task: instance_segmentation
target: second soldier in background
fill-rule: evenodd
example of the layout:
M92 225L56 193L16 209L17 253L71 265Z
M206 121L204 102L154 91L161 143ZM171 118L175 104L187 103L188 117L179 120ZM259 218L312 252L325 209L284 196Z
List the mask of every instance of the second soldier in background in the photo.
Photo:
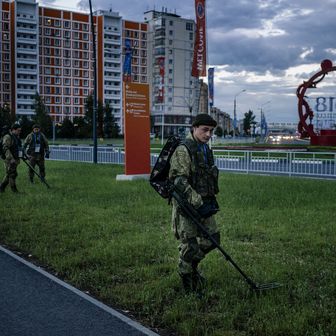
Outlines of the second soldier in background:
M32 128L32 132L27 136L24 142L24 148L28 157L30 164L34 168L36 164L39 168L39 172L43 181L46 175L45 170L45 157L49 159L49 148L48 141L44 134L40 130L40 126L36 124ZM32 184L34 181L34 173L32 169L29 169L29 179Z

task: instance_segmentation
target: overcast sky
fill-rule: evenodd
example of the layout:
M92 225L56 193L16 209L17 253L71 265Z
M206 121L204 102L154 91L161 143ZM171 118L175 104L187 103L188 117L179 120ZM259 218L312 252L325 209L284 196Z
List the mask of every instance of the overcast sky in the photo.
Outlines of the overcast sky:
M264 110L268 122L298 122L296 88L318 71L322 60L330 58L336 66L336 0L207 0L208 65L215 67L215 106L233 115L233 102L236 95L238 119L250 109L260 120L260 108ZM175 12L182 17L195 19L194 0L162 0L158 1L148 0L114 0L110 2L103 0L92 0L93 9L112 9L128 20L142 21L146 10L167 8L169 12ZM333 71L315 91L308 91L313 110L316 96L336 96L336 76ZM62 0L58 1L47 0L39 2L45 5L49 4L67 9L88 8L88 0ZM238 95L242 90L247 90Z

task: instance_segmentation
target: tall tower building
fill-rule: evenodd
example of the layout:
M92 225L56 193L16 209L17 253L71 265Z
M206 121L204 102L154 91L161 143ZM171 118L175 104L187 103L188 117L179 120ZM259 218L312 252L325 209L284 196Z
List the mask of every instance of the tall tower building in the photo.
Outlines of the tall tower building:
M160 135L166 136L172 133L176 134L183 133L190 127L192 120L192 115L196 115L198 111L199 88L198 79L191 76L191 71L193 56L195 22L192 20L182 18L178 15L163 10L162 12L152 10L145 13L145 20L148 24L148 44L149 70L151 89L151 103L152 131Z
M122 97L122 19L118 12L100 10L94 13L97 21L97 60L98 98L104 105L108 104L112 111L112 113L121 130L123 130Z
M12 113L23 115L30 115L34 113L34 96L39 90L39 70L38 47L39 43L38 28L38 6L35 0L17 0L9 4L10 10L10 61L11 65L10 72L10 104Z
M6 103L9 107L11 103L10 85L11 81L11 44L10 33L11 35L10 26L10 6L9 2L1 2L0 11L0 19L1 17L0 26L0 65L0 106L4 106Z

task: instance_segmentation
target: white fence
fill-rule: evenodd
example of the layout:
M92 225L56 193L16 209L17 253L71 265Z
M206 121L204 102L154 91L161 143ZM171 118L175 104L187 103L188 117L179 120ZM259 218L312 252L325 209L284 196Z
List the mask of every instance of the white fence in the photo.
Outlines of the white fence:
M286 151L253 151L231 150L215 150L216 166L222 171L241 172L245 173L264 174L286 175L293 176L305 176L325 178L336 178L336 154L328 152L318 153ZM50 146L51 151L50 160L76 161L83 162L93 162L93 146ZM98 146L97 153L97 159L98 163L114 164L124 164L125 160L125 152L119 148L110 146L104 147ZM158 154L151 154L151 165L153 166L156 161Z

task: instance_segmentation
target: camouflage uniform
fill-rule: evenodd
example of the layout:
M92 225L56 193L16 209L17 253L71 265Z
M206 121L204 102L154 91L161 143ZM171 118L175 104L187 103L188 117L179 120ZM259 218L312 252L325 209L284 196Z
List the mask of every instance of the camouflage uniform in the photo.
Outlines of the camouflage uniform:
M17 172L17 168L20 162L19 155L19 151L22 151L22 147L21 140L14 134L8 134L3 137L2 144L5 155L4 164L6 173L4 178L0 186L0 191L3 192L7 186L9 184L13 192L17 192L16 181L15 181L18 175Z
M48 141L44 134L41 132L36 132L38 133L31 132L26 138L24 142L24 149L28 148L27 153L31 165L34 169L36 164L39 168L39 171L42 179L44 179L46 174L45 171L45 152L49 152L49 148ZM30 167L28 171L30 181L33 182L34 172Z
M207 144L200 144L196 142L190 133L187 137L183 145L179 145L172 156L170 162L170 168L169 177L175 185L181 185L187 199L196 209L209 200L213 200L218 192L218 169L214 165L214 161L212 152ZM179 254L178 271L182 279L186 276L198 274L197 267L199 263L205 256L209 252L214 248L212 242L203 235L192 221L182 215L175 200L173 198L172 221L172 225L176 238L180 241L179 248ZM203 223L206 227L208 231L219 244L220 237L214 216L211 217L204 219Z

